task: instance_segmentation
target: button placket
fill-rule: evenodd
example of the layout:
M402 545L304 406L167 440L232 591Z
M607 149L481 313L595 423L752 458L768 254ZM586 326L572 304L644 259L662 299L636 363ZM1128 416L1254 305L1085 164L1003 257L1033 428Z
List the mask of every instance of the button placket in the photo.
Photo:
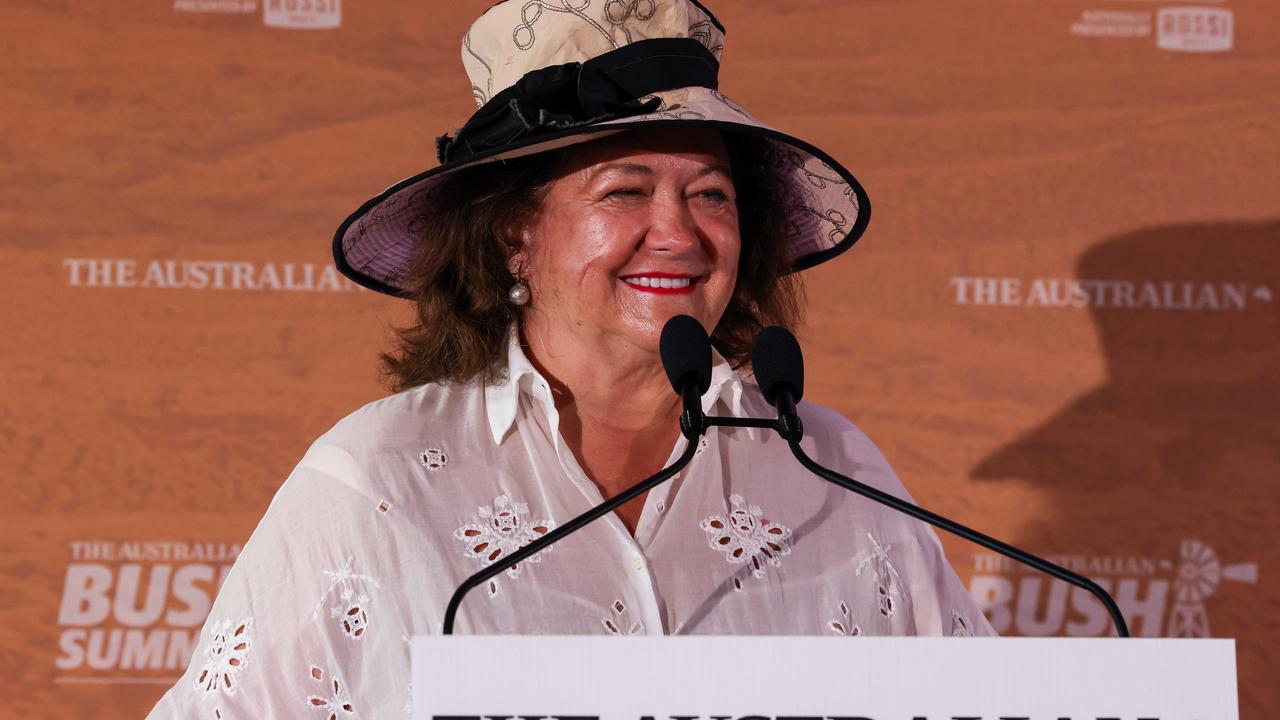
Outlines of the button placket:
M627 582L640 606L640 613L646 633L656 635L666 634L662 600L658 594L655 581L642 547L614 512L601 520L611 527L620 543L617 554ZM531 394L542 406L553 448L562 471L579 490L590 505L596 505L604 501L598 486L587 477L559 431L559 414L548 388L540 379L536 384L538 392ZM658 500L665 505L670 486L676 479L672 478L651 492L638 525L638 535L652 535L655 518L650 508ZM684 450L687 440L679 436L664 467L674 461Z
M611 517L605 518L619 542L619 551L617 556L622 562L621 567L630 569L624 571L625 579L640 606L641 615L646 634L659 635L666 634L660 598L643 549L635 537L630 533L616 513L611 513ZM591 486L595 487L574 462L573 471L577 473ZM643 529L646 524L645 512L640 519L639 527Z
M643 550L615 512L597 522L604 522L612 529L619 542L616 555L623 570L624 577L638 603L643 625L647 634L661 635L666 633L660 599ZM554 448L562 470L569 479L578 487L589 504L594 505L604 501L598 487L586 475L568 448L558 430L558 413L549 417L554 441ZM642 514L641 528L647 523Z
M630 543L633 549L630 562L631 571L627 573L630 587L640 606L641 615L646 634L655 635L663 635L667 634L662 609L662 603L659 597L649 565L638 545L626 534L626 541Z

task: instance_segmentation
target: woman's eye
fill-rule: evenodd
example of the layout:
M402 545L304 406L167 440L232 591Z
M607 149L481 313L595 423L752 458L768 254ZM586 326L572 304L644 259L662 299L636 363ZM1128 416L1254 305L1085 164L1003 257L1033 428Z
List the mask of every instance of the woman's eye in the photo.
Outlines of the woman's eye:
M696 193L694 196L718 203L723 203L729 201L729 196L725 191L718 189L710 189Z

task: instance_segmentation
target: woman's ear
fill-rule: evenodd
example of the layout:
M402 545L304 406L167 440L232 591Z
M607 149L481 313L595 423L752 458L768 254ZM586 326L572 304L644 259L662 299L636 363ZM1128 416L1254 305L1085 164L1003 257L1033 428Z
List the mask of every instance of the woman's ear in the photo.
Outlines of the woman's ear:
M528 228L521 228L516 238L509 242L509 253L507 261L507 269L514 276L519 277L522 273L522 269L527 269L529 265L529 257L531 233Z
M528 265L526 253L523 249L512 251L507 260L507 268L509 273L514 277L520 279Z

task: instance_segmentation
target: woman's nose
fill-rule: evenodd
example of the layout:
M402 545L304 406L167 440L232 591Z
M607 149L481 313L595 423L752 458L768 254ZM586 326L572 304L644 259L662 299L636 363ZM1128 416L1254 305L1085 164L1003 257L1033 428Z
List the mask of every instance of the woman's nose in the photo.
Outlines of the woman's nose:
M670 252L686 252L702 246L701 234L695 218L687 204L681 199L659 199L652 204L653 215L648 236L645 240L655 249Z

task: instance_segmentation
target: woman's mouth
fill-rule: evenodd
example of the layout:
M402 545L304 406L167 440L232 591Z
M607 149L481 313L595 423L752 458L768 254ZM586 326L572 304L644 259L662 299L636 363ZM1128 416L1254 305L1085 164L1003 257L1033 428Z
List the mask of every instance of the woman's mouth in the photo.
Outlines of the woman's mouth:
M691 293L698 280L698 276L666 273L646 273L621 277L621 280L629 286L639 291L657 294L684 294Z

